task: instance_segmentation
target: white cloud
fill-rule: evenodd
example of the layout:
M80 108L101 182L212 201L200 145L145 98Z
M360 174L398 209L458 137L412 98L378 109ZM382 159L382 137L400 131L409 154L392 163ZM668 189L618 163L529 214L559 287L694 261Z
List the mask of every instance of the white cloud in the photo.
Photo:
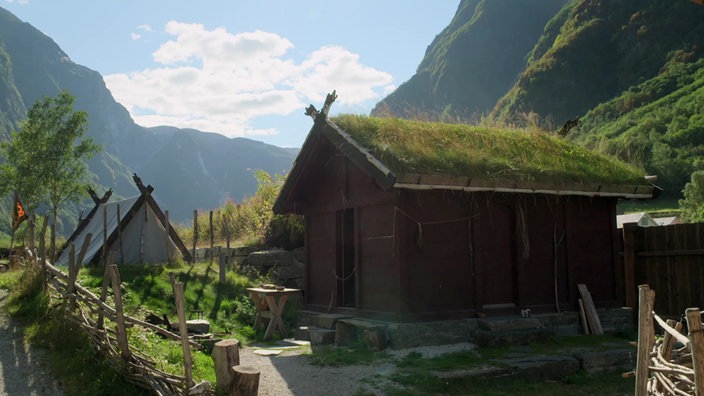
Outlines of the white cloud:
M170 125L216 132L229 136L247 136L278 133L273 128L256 129L251 126L253 118L271 115L288 115L303 110L307 103L322 104L326 94L333 89L337 90L340 103L348 107L360 106L363 102L378 99L387 92L393 79L391 75L362 64L358 55L338 46L325 46L313 52L301 63L297 63L286 55L295 46L289 40L274 33L261 31L231 33L223 28L209 30L200 24L190 24L171 21L165 27L166 32L175 38L164 43L151 55L160 66L144 70L104 76L106 83L117 100L127 108L137 123L145 126Z
M137 29L140 30L147 32L152 32L153 30L153 29L150 25L146 24L144 24L137 26Z
M141 36L141 35L136 33L131 33L130 36L131 39L133 40L137 40L142 37Z

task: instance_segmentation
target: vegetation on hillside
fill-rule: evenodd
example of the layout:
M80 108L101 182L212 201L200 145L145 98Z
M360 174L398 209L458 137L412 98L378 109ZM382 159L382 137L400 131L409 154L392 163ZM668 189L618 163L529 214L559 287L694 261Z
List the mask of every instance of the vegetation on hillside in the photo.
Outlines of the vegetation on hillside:
M212 239L223 247L229 237L232 246L255 246L260 247L292 249L303 246L303 218L296 215L274 215L272 208L284 181L284 177L280 175L273 176L262 170L256 170L255 175L258 182L257 190L253 196L247 197L238 203L231 198L227 200L223 206L212 211ZM198 213L196 230L200 245L207 245L211 239L210 225L211 211ZM194 229L190 227L179 230L179 234L184 241L193 241Z

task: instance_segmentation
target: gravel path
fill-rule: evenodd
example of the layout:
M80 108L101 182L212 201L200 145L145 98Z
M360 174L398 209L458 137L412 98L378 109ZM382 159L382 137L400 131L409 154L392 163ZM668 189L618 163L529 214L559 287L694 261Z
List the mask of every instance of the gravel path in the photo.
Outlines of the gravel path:
M21 327L7 316L3 308L8 295L8 291L0 288L0 396L18 396L63 395L57 383L48 373L48 369L44 361L44 355L42 350L37 348L31 348L23 342Z
M384 385L390 381L386 378L395 371L395 365L387 362L373 365L358 365L335 367L321 367L310 365L308 356L300 354L301 350L285 351L278 355L272 356L261 356L254 353L254 348L245 347L240 350L240 364L255 367L260 370L259 394L271 396L306 395L345 395L366 394L383 395ZM418 352L425 357L431 357L453 352L471 349L475 345L468 343L437 346L431 346L400 350L392 350L386 351L395 358L402 358L412 351Z

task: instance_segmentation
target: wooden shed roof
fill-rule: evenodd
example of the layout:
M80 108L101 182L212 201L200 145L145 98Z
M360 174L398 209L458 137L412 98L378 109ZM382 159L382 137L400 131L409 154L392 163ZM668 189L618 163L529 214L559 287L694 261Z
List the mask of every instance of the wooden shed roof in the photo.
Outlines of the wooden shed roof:
M515 192L566 195L605 196L642 199L653 198L658 188L645 181L643 172L615 159L595 153L540 131L490 128L458 124L451 124L349 115L344 115L330 119L324 118L316 120L286 181L274 209L283 213L286 201L294 200L295 188L320 139L326 139L363 171L372 177L383 190L392 188Z

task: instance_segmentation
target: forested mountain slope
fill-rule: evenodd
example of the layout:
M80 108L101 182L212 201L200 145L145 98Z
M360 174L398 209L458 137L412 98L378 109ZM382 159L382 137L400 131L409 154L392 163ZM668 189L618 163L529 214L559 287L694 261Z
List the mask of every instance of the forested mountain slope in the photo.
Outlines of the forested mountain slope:
M537 120L552 133L570 118L581 117L581 124L568 134L568 138L594 149L615 155L658 176L666 195L677 196L692 171L703 168L704 119L700 114L704 108L702 69L704 50L704 7L687 0L586 0L525 2L518 0L463 0L451 24L433 42L413 77L377 105L374 112L412 118L417 115L449 121L475 122L481 118L512 124L526 119ZM496 28L511 32L510 36L497 41Z

